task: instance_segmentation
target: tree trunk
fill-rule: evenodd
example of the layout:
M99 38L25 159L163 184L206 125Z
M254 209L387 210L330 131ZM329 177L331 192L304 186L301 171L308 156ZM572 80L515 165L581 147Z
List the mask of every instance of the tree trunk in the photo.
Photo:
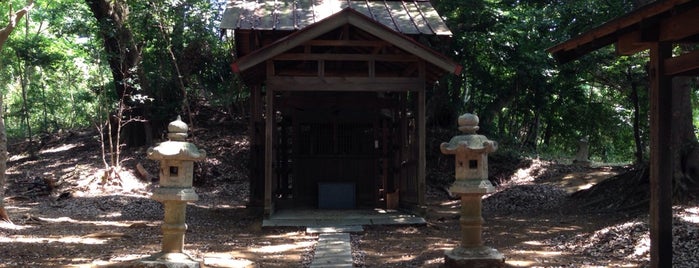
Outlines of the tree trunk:
M2 96L0 96L0 221L11 222L8 214L4 206L4 196L6 176L7 148L7 142L3 114L3 107ZM33 7L33 1L29 0L26 7L14 13L10 12L9 24L0 30L0 51L2 50L4 43L8 40L10 35L24 15Z
M4 122L3 117L3 104L2 97L0 97L0 221L11 222L8 214L4 206L4 187L6 179L7 145L7 141Z
M492 102L487 105L482 111L479 116L480 122L480 130L479 132L483 135L492 135L494 130L496 130L494 125L495 117L501 112L503 108L511 104L514 99L519 91L519 86L515 85L515 90L510 90L500 93L498 97Z
M133 35L129 28L125 25L128 15L128 7L126 3L120 0L115 1L103 0L85 0L92 12L99 25L99 31L103 40L108 62L114 79L117 95L122 96L130 93L135 87L138 82L137 69L141 54L135 43Z
M33 6L33 0L29 0L26 7L20 10L15 13L10 12L10 16L9 23L5 28L0 29L0 51L2 50L4 43L8 40L11 33L12 33L16 26L23 17Z
M128 97L140 88L145 91L144 73L139 64L141 60L141 51L137 46L131 30L126 25L128 14L128 6L124 0L85 0L100 26L100 34L104 42L104 46L110 68L114 81L115 89L118 97L125 100L129 108L125 115L126 118L141 118L145 116L146 107L142 104L130 102ZM148 144L152 135L148 123L143 120L135 120L125 126L123 135L128 146L139 146Z
M640 113L640 103L638 94L638 90L639 85L631 81L631 89L630 98L632 102L634 107L633 116L633 129L635 145L635 165L642 165L643 163L644 148L642 138L641 136L640 123L641 118Z
M698 142L694 130L691 102L691 92L692 77L675 77L673 80L673 111L672 115L674 124L672 131L673 135L671 142L676 149L674 172L673 176L676 198L682 199L690 188L697 186L697 180L699 180L696 176L695 171L699 170L699 164L696 160L699 149Z

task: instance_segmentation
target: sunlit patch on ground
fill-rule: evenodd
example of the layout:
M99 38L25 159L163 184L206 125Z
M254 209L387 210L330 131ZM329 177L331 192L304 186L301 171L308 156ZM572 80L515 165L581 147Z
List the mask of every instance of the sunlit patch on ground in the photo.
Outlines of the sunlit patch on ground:
M55 153L69 150L81 145L83 144L65 144L60 146L46 149L39 151L40 154L51 153Z
M70 236L50 237L44 237L22 236L11 236L9 237L0 237L0 243L55 243L55 242L67 244L94 244L92 245L100 244L104 244L105 239L96 238L88 237Z
M263 253L283 253L309 247L316 243L312 241L299 241L301 242L290 243L292 244L273 245L258 247L260 248L251 249L252 252Z
M699 207L692 207L688 208L680 209L678 216L681 219L687 222L698 224L699 224Z

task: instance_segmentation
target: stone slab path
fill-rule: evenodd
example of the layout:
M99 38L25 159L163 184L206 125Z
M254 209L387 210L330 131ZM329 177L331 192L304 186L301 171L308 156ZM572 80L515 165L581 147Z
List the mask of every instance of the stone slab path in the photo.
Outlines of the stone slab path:
M314 268L347 267L353 267L353 262L352 258L350 237L349 233L320 233L318 243L316 246L314 259L310 266Z

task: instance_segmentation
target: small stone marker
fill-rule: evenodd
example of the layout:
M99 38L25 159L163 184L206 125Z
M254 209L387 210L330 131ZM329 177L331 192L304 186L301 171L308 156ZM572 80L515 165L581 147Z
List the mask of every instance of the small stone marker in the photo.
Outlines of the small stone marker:
M584 138L579 140L578 144L578 148L574 161L574 163L582 166L586 166L590 165L589 156L589 143L587 139L588 138Z

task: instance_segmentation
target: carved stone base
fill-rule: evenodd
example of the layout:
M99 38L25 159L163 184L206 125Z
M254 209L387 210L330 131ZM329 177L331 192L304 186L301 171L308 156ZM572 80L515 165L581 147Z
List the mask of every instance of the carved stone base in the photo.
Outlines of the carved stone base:
M184 253L162 253L162 252L143 259L137 260L129 262L123 265L116 265L119 267L147 268L200 268L201 266L200 262L195 260L188 255ZM117 267L115 266L109 266L112 267Z
M489 247L482 246L480 247L466 248L458 247L454 249L445 251L445 267L451 268L454 267L487 268L494 267L504 267L505 261L505 256L494 249Z

